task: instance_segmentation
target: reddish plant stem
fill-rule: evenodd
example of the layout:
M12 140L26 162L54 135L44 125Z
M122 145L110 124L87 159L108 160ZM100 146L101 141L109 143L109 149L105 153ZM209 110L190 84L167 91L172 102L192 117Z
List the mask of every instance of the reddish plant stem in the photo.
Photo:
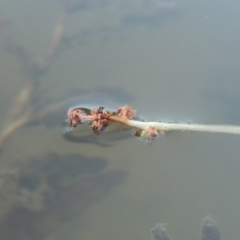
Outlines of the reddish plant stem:
M107 120L113 121L114 122L118 122L125 125L128 125L128 119L120 117L110 116L106 118L108 119Z

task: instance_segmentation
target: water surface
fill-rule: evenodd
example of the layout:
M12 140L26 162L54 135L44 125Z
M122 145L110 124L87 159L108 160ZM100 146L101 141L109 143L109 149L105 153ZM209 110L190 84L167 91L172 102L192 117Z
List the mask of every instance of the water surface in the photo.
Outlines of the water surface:
M89 102L96 105L107 104L112 107L128 103L135 107L139 115L145 119L214 124L240 124L240 115L238 111L239 87L239 5L238 1L227 2L220 0L194 2L186 0L176 1L172 7L159 8L155 5L157 1L115 1L92 1L89 6L86 1L72 1L71 12L66 23L66 37L46 73L39 80L42 89L38 95L47 97L46 91L59 102L71 97L72 89L75 89L73 104ZM171 239L199 239L199 226L201 219L209 213L216 219L223 239L237 239L240 234L238 201L240 197L239 178L239 136L204 133L174 133L162 136L149 146L132 137L120 139L108 147L92 143L73 143L62 139L62 124L68 107L67 103L58 117L52 118L55 123L49 128L42 124L38 124L17 130L5 144L0 163L3 174L16 170L20 166L53 152L59 155L80 154L88 158L96 158L105 159L108 163L106 171L116 170L128 172L126 179L116 186L101 199L86 207L86 211L70 216L60 225L41 239L116 239L150 239L149 229L159 221L168 223L167 231ZM3 127L8 112L24 83L26 75L18 58L4 48L4 30L6 26L14 43L27 49L36 63L41 63L48 48L51 36L62 11L65 1L39 1L27 0L10 2L6 0L1 3L2 40L1 57L0 107L1 113L0 122ZM1 216L5 216L6 212L1 210ZM4 196L6 190L2 189L1 195Z

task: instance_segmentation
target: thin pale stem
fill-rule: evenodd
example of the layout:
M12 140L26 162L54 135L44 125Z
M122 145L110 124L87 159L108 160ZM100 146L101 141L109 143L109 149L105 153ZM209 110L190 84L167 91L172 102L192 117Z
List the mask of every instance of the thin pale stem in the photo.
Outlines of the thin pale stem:
M191 131L221 133L235 134L239 134L240 136L240 126L228 125L210 125L190 124L173 123L155 122L144 122L132 120L129 120L122 118L112 116L108 118L110 119L109 120L121 123L122 124L141 129L145 129L150 126L155 126L156 130L164 132L173 131Z
M129 120L126 118L111 116L110 115L107 119L111 121L118 122L122 124L131 126L129 123L130 120ZM136 122L138 121L133 121Z
M68 13L67 9L63 9L62 13L61 14L58 22L55 29L50 43L50 47L46 55L46 57L45 59L47 62L53 58L56 54L59 48L61 42L63 38L66 28L66 22Z
M138 128L142 129L146 129L149 126L153 126L157 129L156 130L165 132L172 131L189 131L208 132L222 133L235 134L240 134L240 126L226 125L210 125L190 124L182 124L157 122L144 122L131 120L127 120L127 125Z
M19 118L19 117L23 112L27 110L27 105L30 103L34 89L34 81L30 79L31 80L27 80L25 84L25 87L21 90L19 95L15 102L15 103L11 111L9 111L8 118L7 116L6 123L7 125L11 124L12 121L13 123L13 119Z
M0 136L0 148L1 150L3 146L6 141L15 131L24 126L28 124L30 120L29 115L25 115L27 116L24 116L15 121L10 125L6 128L4 129Z

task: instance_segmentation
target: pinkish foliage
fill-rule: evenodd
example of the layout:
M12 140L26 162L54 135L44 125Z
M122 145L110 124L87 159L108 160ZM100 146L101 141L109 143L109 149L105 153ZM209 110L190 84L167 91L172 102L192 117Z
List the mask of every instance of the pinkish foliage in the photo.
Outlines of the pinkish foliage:
M92 116L93 118L92 125L92 129L97 132L102 131L109 125L108 121L108 117L112 115L112 113L110 112L105 111L103 107L98 107L100 108L93 108L91 111Z
M113 112L104 110L104 107L100 107L91 109L90 114L92 115L86 115L84 111L83 112L80 108L72 109L70 108L67 114L70 123L70 127L75 127L79 124L83 123L87 121L90 122L92 128L94 132L94 133L99 134L99 132L103 131L108 125L109 127L109 122L115 122L123 124L128 125L128 119L132 119L136 112L134 109L127 105L126 105L119 108L118 107L117 114L119 116L114 116ZM135 129L135 136L138 137L146 139L146 142L151 142L154 138L158 136L159 132L157 131L155 127L150 125L146 128L142 130L143 129Z
M117 111L118 116L120 117L124 117L128 119L132 119L135 115L136 114L136 110L135 110L129 106L127 105L120 107Z
M92 116L87 116L84 111L83 111L79 108L74 109L70 108L67 113L68 119L69 119L69 123L70 127L74 128L79 124L81 124L87 121L90 121L92 118Z
M146 128L147 129L142 130L141 135L141 137L147 138L146 139L147 142L151 142L154 138L158 136L159 134L155 127L154 126L150 126Z

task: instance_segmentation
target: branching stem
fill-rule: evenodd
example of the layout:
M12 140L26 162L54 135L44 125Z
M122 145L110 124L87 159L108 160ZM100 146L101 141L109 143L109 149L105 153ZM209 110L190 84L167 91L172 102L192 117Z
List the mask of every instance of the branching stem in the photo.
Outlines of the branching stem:
M210 132L215 133L240 134L240 126L228 125L209 125L176 123L156 122L145 122L141 120L137 120L134 117L136 111L127 105L118 108L116 112L106 111L105 112L104 107L95 108L87 111L92 115L87 115L81 108L69 109L68 113L69 125L73 128L82 123L86 121L91 123L91 127L95 133L99 133L104 130L110 124L114 122L129 126L135 129L133 134L137 137L141 137L145 138L148 142L153 140L156 137L162 132L177 131L187 131Z

